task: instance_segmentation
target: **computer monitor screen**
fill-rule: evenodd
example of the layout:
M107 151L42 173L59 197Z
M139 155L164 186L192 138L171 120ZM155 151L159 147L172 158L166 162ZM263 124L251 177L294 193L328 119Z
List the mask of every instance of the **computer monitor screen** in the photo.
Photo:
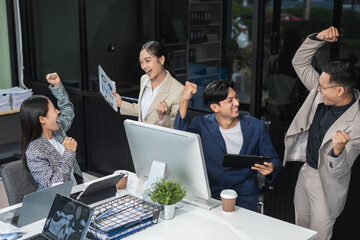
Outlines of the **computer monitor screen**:
M200 198L207 199L211 197L207 174L200 136L197 134L167 128L129 120L125 120L124 125L137 177L143 180L147 179L153 160L160 162L166 163L166 177L169 179L180 180L187 187L187 193Z

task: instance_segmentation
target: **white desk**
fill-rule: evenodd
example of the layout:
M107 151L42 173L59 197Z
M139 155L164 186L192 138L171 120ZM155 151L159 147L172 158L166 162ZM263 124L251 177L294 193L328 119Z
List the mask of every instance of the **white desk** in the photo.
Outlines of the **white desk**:
M195 239L206 239L247 240L261 240L265 239L270 240L298 240L313 239L317 232L307 229L251 211L237 207L233 213L227 214L222 212L221 206L211 210L202 209L185 203L182 208L175 210L175 217L171 220L162 220L160 217L158 223L148 228L127 237L125 239L157 240L174 239L172 240ZM142 197L143 188L142 184L137 178L135 174L129 173L127 190L118 191L117 195L120 196L130 193L138 197ZM36 233L40 232L44 224L45 220L41 220L22 228L26 233L23 238L28 237ZM0 213L9 210L15 206L12 206L4 209L0 209ZM75 191L83 186L76 186L74 190Z

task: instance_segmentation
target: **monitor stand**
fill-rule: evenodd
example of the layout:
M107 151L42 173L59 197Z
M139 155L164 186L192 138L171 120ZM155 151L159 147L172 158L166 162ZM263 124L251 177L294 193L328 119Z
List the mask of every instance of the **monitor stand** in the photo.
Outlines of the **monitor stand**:
M145 191L151 191L151 189L155 184L157 181L164 177L165 177L166 167L166 163L155 161L157 160L154 160L151 167L146 185ZM145 194L143 198L144 200L148 202L152 202L152 200Z

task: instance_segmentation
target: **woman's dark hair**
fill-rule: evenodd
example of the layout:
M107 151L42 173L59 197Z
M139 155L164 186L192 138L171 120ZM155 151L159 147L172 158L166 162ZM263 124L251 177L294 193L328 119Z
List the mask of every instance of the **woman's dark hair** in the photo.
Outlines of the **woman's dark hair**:
M207 86L204 91L203 96L203 100L206 105L209 106L214 103L219 104L219 102L226 99L228 95L228 90L230 87L233 88L234 84L230 79L230 81L226 80L216 80L207 85Z
M356 69L351 63L343 61L333 61L331 62L326 64L322 66L322 71L330 75L329 83L330 82L332 82L348 88L348 91L352 91L353 88L357 85L358 79L358 74Z
M170 59L167 49L163 43L156 41L149 41L142 46L140 51L144 50L145 49L152 55L158 58L159 58L162 56L166 57L165 58L164 67L167 71L169 71L172 76L172 77L176 78L174 65Z
M39 118L41 116L46 117L48 110L48 103L49 99L47 97L40 95L34 95L23 102L20 109L20 121L22 134L21 145L22 156L23 162L23 166L28 170L25 152L30 142L40 137L42 133L42 127Z

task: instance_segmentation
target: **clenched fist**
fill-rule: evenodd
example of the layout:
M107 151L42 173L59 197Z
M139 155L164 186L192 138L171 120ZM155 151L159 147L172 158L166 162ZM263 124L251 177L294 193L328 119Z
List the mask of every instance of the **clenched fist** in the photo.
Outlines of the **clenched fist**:
M156 108L156 112L158 115L161 121L163 120L165 116L168 109L168 107L165 101L161 101L157 106Z
M63 142L63 147L64 145L65 149L70 150L74 152L76 152L77 147L77 143L76 140L70 137L66 137Z
M186 81L184 91L182 96L182 100L187 100L188 102L197 91L197 85L194 83L192 83L188 81Z
M343 152L344 149L346 144L350 139L350 138L346 132L342 130L343 131L338 130L340 131L336 131L336 133L334 137L332 138L332 142L334 154L338 156L339 155Z
M46 75L46 78L48 83L53 85L55 87L59 85L60 83L60 78L57 73L50 73Z
M338 40L339 34L338 29L332 26L322 31L315 36L320 40L326 41L329 42L337 42Z

